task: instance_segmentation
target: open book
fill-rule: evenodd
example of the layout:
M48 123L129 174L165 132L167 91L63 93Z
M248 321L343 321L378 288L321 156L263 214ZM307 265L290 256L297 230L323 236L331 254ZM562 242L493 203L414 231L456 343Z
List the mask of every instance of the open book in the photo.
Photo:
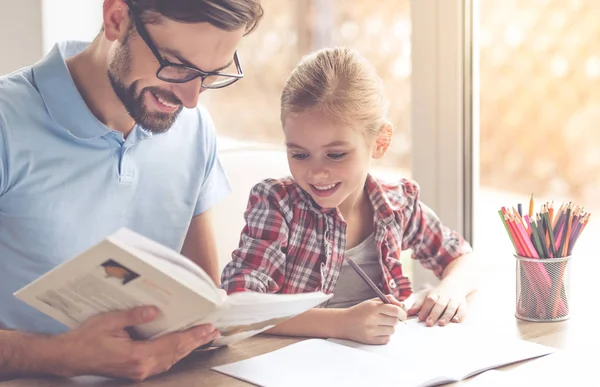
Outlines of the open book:
M471 327L455 323L444 327L428 327L414 319L410 319L406 325L399 324L389 343L385 345L367 345L345 340L308 339L260 356L212 368L219 372L264 387L291 387L311 385L318 381L320 385L425 387L457 382L490 369L552 353L556 349L509 337L497 337L493 334L478 332Z
M176 252L128 229L122 228L99 243L76 257L58 266L13 294L21 300L69 327L74 328L90 317L102 312L126 309L143 305L155 305L162 313L156 320L134 327L137 333L143 338L152 338L206 323L212 323L221 333L221 337L213 343L214 347L228 345L259 333L324 302L332 296L320 292L299 294L268 294L252 292L242 292L227 296L199 266Z

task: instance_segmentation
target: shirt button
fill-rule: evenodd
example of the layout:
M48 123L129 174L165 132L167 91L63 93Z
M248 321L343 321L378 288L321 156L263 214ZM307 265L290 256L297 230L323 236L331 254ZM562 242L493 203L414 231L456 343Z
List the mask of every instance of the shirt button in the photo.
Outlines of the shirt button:
M388 284L391 289L395 289L396 287L396 283L393 279L391 280L390 280Z

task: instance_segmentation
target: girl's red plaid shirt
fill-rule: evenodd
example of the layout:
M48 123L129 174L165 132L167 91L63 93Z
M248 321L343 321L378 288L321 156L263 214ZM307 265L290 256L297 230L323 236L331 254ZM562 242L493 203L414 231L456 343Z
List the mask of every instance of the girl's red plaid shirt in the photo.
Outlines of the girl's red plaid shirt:
M305 191L290 178L264 180L252 188L245 213L246 225L242 231L239 246L232 254L232 260L225 267L222 274L222 288L229 293L244 291L279 293L297 293L319 291L329 294L333 292L340 273L346 249L346 224L337 209L324 209L318 206ZM419 200L419 186L413 181L402 179L396 184L385 183L368 175L365 187L374 210L374 234L382 265L383 277L374 281L384 293L393 295L400 300L406 299L412 292L411 282L403 273L400 257L401 251L411 249L414 258L440 278L446 266L456 258L472 251L471 247L463 237L443 225L433 210Z

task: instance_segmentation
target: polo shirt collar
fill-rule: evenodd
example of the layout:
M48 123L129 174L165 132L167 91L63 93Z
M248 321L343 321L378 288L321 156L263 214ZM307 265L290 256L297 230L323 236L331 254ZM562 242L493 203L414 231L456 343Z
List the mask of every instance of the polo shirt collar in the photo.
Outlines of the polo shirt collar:
M101 136L111 131L108 127L98 120L88 107L78 90L65 63L65 59L82 51L87 47L89 43L70 41L56 44L44 58L33 66L33 73L34 81L52 119L76 137L82 139L89 139Z

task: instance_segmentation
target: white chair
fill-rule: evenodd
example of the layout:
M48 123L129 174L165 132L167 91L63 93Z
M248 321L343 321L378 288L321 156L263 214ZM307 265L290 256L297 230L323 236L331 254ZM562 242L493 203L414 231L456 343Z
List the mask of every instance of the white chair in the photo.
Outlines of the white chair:
M243 215L246 208L251 188L262 179L269 178L278 178L290 175L286 152L280 148L264 146L246 146L220 150L219 155L222 165L226 172L233 192L213 208L214 230L217 242L217 248L219 259L219 268L222 270L226 263L230 261L233 250L238 247L241 232L245 224Z

